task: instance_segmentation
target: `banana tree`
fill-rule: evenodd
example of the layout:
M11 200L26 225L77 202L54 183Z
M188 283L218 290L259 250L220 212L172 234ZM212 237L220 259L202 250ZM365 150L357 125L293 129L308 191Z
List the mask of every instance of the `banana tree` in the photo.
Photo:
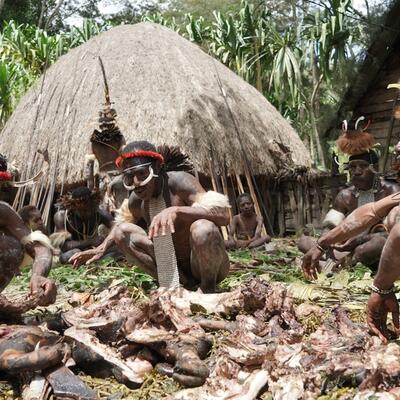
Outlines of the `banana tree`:
M0 107L0 126L2 126L11 114L16 100L15 92L19 76L20 76L20 70L16 64L10 64L0 61L0 100L1 98Z

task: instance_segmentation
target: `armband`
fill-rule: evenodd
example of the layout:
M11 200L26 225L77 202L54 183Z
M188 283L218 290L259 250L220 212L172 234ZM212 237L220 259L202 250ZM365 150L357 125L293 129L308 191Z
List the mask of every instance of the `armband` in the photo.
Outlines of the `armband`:
M388 289L384 290L379 288L372 284L371 287L372 292L382 295L387 295L393 293L394 293L394 285L393 285Z

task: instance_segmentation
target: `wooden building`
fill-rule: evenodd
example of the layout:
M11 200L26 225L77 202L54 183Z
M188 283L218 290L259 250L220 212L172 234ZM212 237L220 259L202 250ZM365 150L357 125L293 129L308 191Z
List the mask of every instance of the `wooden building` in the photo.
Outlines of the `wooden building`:
M387 155L387 160L385 169L385 154L389 144L394 146L400 139L400 119L395 118L397 108L397 118L400 118L400 101L398 89L387 89L388 84L400 82L400 0L394 1L370 46L365 53L364 59L357 73L357 77L347 91L336 115L331 122L329 127L325 133L325 138L336 139L339 134L339 127L342 120L363 115L370 120L368 131L375 136L376 142L380 143L382 152L381 163L381 170L390 170L390 151Z

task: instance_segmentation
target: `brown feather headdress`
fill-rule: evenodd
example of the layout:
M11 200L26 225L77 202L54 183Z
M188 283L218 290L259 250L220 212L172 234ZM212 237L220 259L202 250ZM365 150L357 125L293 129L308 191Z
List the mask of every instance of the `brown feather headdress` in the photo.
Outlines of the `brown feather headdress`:
M171 146L164 144L158 147L157 151L163 156L164 160L164 167L165 171L180 171L193 172L193 165L189 157L186 153L182 152L178 146Z
M71 210L81 209L83 205L87 208L97 208L100 203L101 199L101 193L96 190L91 191L86 187L80 187L62 196L60 200L64 209Z
M375 144L374 137L369 133L365 131L369 125L369 121L363 129L359 127L360 122L364 120L364 117L360 117L354 122L347 123L347 120L343 121L342 128L342 133L336 143L340 151L346 154L351 155L356 155L364 153L370 151Z

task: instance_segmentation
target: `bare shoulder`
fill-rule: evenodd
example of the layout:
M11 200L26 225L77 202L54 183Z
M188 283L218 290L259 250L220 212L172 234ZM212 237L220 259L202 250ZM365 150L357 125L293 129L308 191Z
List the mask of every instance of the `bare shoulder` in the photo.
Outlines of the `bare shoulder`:
M15 214L16 216L16 213L8 203L1 201L0 202L0 217L1 215L0 222L1 220L0 224L3 225L4 225L3 221L5 222L11 217Z
M100 218L101 222L105 224L107 226L111 224L113 220L113 217L109 211L103 209L99 209L98 211Z
M0 201L0 212L3 214L9 213L14 211L11 206L7 203L3 201Z
M236 222L240 221L240 214L235 215L233 216L231 221L233 222L231 223L238 223Z
M128 204L129 210L136 213L141 210L142 206L142 200L140 199L132 192L129 197Z
M337 195L335 201L344 201L346 202L352 199L353 196L355 196L355 190L353 186L350 186L350 187L342 189Z
M25 225L20 217L15 211L8 203L0 201L0 226L7 231L16 238L20 240L25 236L31 232Z
M400 186L397 182L389 180L383 179L381 182L385 197L386 196L393 194L394 194L400 191Z
M200 193L204 193L205 191L196 177L186 172L182 171L173 171L168 173L168 185L171 192L178 195L182 197L192 196Z
M184 189L191 190L201 187L200 188L204 191L197 178L190 174L186 172L182 171L172 171L168 173L168 182L171 189L184 190Z

